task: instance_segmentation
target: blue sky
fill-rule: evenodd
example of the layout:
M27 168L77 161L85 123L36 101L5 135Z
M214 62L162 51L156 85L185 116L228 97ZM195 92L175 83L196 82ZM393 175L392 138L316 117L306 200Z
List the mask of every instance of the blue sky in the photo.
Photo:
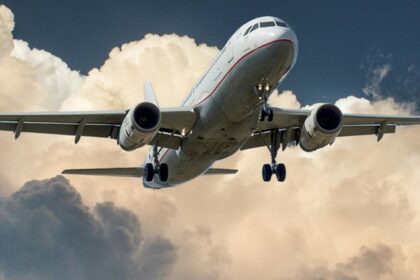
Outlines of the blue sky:
M44 49L60 57L73 68L85 73L94 67L99 67L106 59L109 51L114 47L130 41L141 39L146 33L175 33L192 37L199 43L204 43L221 48L232 33L241 25L252 18L264 15L274 15L286 20L296 32L300 43L298 63L280 89L291 89L299 96L302 103L307 104L319 101L330 102L350 94L361 96L366 85L372 83L372 71L385 65L389 65L389 71L380 84L380 93L385 96L393 96L400 100L416 101L420 100L420 32L418 28L420 24L420 1L284 1L142 1L132 0L118 1L100 0L94 1L18 0L5 0L1 2L13 10L16 23L14 37L28 41L32 47Z

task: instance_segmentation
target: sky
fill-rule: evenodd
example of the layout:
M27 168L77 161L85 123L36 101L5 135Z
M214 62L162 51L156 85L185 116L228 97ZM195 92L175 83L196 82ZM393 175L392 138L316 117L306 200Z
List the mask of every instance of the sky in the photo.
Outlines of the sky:
M362 96L368 79L372 78L369 74L372 69L389 64L390 69L384 80L385 87L382 94L395 97L401 100L418 101L420 94L420 67L420 33L416 27L420 25L418 14L420 2L415 0L397 1L388 0L382 1L340 1L328 0L319 2L309 1L228 1L139 1L133 0L119 1L99 0L95 1L13 0L1 1L13 10L17 21L14 33L15 38L24 38L34 48L45 49L62 58L73 69L86 73L92 68L101 66L111 49L124 43L143 38L146 33L186 35L195 39L197 43L221 48L233 32L244 23L253 18L265 15L277 16L287 21L296 32L300 43L298 64L280 89L294 90L305 105L320 101L329 102L349 94ZM413 85L406 86L414 80L417 86L413 90Z
M420 280L420 127L398 128L396 135L386 135L378 144L375 136L339 138L331 145L310 154L292 146L279 154L278 161L286 164L288 171L286 182L262 183L260 167L270 159L266 148L248 150L216 163L215 167L240 169L235 176L203 176L174 188L157 190L145 189L137 178L60 176L61 171L68 168L124 167L141 165L148 149L144 147L133 152L125 152L111 139L82 138L76 146L72 137L46 135L22 134L17 141L9 131L0 134L0 280L21 279L41 280L58 279L186 279L365 280ZM415 2L352 2L293 3L253 4L160 2L156 3L88 1L3 1L0 7L0 112L115 109L133 107L142 101L142 80L152 80L160 106L167 107L178 104L216 56L223 43L236 28L249 18L273 13L289 22L298 34L301 50L298 64L287 80L269 100L273 106L295 109L326 100L337 105L343 112L410 115L418 112L418 37L416 13L419 9Z

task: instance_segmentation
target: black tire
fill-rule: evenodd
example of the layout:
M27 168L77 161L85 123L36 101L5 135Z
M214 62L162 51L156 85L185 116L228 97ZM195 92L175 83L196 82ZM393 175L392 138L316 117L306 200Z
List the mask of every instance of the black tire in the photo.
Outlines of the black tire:
M261 122L263 122L265 119L266 114L264 110L265 109L261 109L260 111L259 120Z
M271 180L272 174L272 170L270 164L264 164L262 170L262 175L263 179L265 182L269 182Z
M163 162L160 166L159 173L159 177L160 181L165 182L167 181L168 177L168 165L164 163Z
M267 118L269 122L273 121L274 113L273 114L273 109L269 109L268 114L268 118Z
M276 176L278 181L280 182L284 182L286 178L286 168L284 164L278 164L276 167Z
M155 171L152 163L147 163L144 168L144 177L145 181L149 182L152 181L155 174Z

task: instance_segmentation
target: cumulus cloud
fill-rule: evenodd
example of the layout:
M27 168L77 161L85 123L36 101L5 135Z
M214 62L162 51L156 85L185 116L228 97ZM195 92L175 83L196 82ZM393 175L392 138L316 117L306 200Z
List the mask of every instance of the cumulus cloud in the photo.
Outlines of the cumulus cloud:
M44 50L32 49L29 46L27 42L20 40L14 40L14 47L11 56L24 62L36 72L36 82L45 90L47 95L41 103L44 108L51 110L58 110L60 107L62 102L72 93L78 90L85 78L78 72L70 69L66 63L59 58Z
M0 164L0 192L4 194L1 202L8 210L2 211L0 228L7 224L7 236L17 238L25 246L18 248L31 255L37 254L37 269L48 278L73 266L76 279L93 272L96 265L106 263L108 271L116 267L129 280L134 270L152 279L170 278L181 279L352 279L418 279L420 275L420 192L417 185L420 180L420 135L416 127L398 129L397 135L388 135L378 144L375 137L342 138L324 149L308 154L295 147L279 154L278 160L288 165L288 177L285 183L262 183L259 167L269 161L269 153L263 148L239 153L216 165L239 168L240 172L233 176L201 177L177 188L155 191L141 188L139 179L72 177L73 188L61 177L45 181L32 181L19 190L20 185L29 179L49 178L65 168L80 167L136 166L142 163L146 147L130 154L122 151L108 139L84 139L76 146L68 137L24 135L16 142L11 142L12 135L2 133L0 146L3 160ZM176 106L203 72L217 53L217 48L196 44L192 38L169 35L148 35L143 39L115 48L101 67L90 71L86 77L70 79L68 84L61 80L75 74L48 54L29 49L24 42L12 41L15 49L18 44L24 52L11 51L4 56L8 64L0 62L0 80L1 110L61 109L65 110L129 108L142 100L142 81L152 79L161 106ZM378 97L373 100L349 96L335 102L344 112L410 114L414 108L412 104L402 104L391 98ZM284 108L301 108L296 93L288 91L273 96L269 103ZM28 273L31 267L22 268L13 256L0 254L6 266L0 266L0 270L6 278L19 272ZM85 249L73 242L79 238L99 245L98 251L87 260L80 252ZM52 84L46 81L50 71L60 73ZM34 57L42 57L51 62L47 68ZM26 238L29 232L21 229L31 229L39 224L30 239ZM74 228L86 230L82 236L74 235ZM9 13L1 22L11 22ZM104 252L110 253L109 260L102 257ZM159 275L156 266L163 268L164 273ZM58 265L52 268L46 260ZM25 255L17 255L25 260Z
M0 198L0 219L1 223L0 234L0 268L7 279L146 279L165 279L176 259L176 247L168 240L158 236L148 240L143 236L138 218L131 212L125 209L116 207L110 202L97 204L92 211L83 203L79 194L64 177L56 177L48 180L27 182L19 191L14 193L9 197Z
M217 53L217 49L203 45L197 46L194 40L185 36L181 37L175 34L162 36L147 34L143 40L131 42L115 48L109 53L109 58L100 69L91 70L80 90L73 94L63 103L62 108L69 110L76 108L87 109L129 108L134 106L143 99L143 81L151 80L157 95L158 100L161 106L175 106L181 103L182 99L205 70L211 60Z
M11 32L13 31L14 27L14 16L10 9L3 5L1 5L0 8L0 43L1 41L0 48L0 58L4 57L6 55L10 54L13 48L13 44L12 40L13 38Z

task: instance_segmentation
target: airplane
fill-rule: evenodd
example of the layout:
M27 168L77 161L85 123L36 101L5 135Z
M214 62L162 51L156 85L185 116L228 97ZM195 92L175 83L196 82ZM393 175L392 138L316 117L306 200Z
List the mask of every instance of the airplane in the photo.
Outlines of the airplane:
M230 156L238 151L267 146L272 161L262 166L262 180L268 182L274 175L280 183L286 180L286 166L276 161L277 155L280 148L284 151L289 145L299 145L305 152L311 152L334 143L337 137L365 135L376 135L378 142L385 134L395 133L397 125L409 125L420 124L420 116L408 116L345 114L335 104L320 104L309 110L297 109L274 108L268 105L268 98L289 73L295 64L298 54L298 41L295 33L286 22L276 17L267 16L253 19L240 27L230 38L201 78L193 87L179 107L160 108L150 80L144 83L144 101L128 110L79 112L48 112L4 113L0 114L0 130L13 131L16 139L24 132L69 135L74 136L76 145L83 136L109 138L115 140L124 151L132 151L147 145L151 146L142 167L120 168L66 169L62 174L117 176L143 178L144 187L155 189L175 186L193 179L201 175L224 174L236 174L236 169L212 168L215 162Z

